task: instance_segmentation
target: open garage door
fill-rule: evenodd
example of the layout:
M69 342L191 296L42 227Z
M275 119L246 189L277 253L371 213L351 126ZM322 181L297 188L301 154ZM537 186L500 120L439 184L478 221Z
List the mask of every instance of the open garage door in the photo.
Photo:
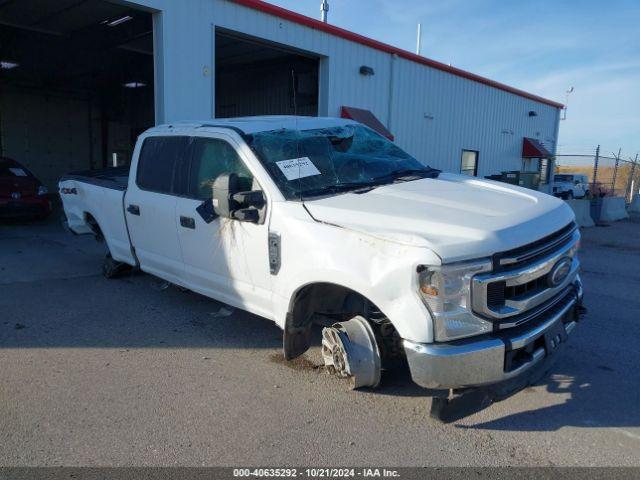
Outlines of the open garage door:
M216 69L216 117L220 118L257 115L292 115L297 111L297 115L318 116L318 91L319 59L309 54L225 30L216 29L215 41Z
M128 163L137 134L154 124L153 57L152 14L123 5L101 0L0 0L0 138L0 155L12 158L28 167L51 190L55 191L58 179L66 172Z

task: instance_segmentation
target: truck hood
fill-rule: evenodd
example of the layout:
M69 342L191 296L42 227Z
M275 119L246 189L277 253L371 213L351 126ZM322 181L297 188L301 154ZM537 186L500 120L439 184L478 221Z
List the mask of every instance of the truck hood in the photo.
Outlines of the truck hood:
M305 202L306 208L315 220L363 233L381 240L432 249L445 263L487 256L534 242L564 227L574 219L573 211L562 201L547 194L506 184L451 174L442 174L437 178L428 178L408 182L386 185L365 193L351 193Z

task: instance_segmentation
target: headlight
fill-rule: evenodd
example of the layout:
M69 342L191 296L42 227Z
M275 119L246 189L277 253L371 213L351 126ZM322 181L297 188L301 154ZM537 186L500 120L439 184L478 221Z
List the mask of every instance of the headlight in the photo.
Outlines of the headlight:
M419 292L423 301L431 313L434 323L434 337L436 341L447 341L476 335L492 331L493 327L492 323L484 320L472 314L470 285L472 276L481 272L490 271L492 267L490 260L484 259L479 261L438 266L422 266L418 268L419 282Z
M47 187L40 185L42 186L39 186L37 194L40 196L48 194L48 190Z

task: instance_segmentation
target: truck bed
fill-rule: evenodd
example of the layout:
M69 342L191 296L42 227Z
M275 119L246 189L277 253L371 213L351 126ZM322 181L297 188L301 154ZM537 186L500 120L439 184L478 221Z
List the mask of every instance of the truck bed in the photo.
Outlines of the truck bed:
M62 177L60 181L71 180L87 183L107 188L124 191L127 187L129 175L129 166L123 167L115 167L97 170L91 170L68 173Z
M124 201L127 188L129 173L129 167L119 167L100 170L73 172L62 177L59 183L60 195L63 205L68 227L77 234L95 234L94 228L96 223L105 240L112 256L115 260L131 264L135 264L127 228L124 207Z

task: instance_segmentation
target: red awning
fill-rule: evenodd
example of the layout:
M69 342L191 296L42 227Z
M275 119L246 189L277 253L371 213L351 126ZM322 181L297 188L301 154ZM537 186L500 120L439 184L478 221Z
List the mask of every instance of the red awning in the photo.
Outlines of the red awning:
M354 120L367 126L389 139L393 141L394 137L380 121L375 116L371 111L353 107L341 106L341 117Z
M524 137L523 139L522 158L550 158L552 155L544 146L541 142L535 139Z

